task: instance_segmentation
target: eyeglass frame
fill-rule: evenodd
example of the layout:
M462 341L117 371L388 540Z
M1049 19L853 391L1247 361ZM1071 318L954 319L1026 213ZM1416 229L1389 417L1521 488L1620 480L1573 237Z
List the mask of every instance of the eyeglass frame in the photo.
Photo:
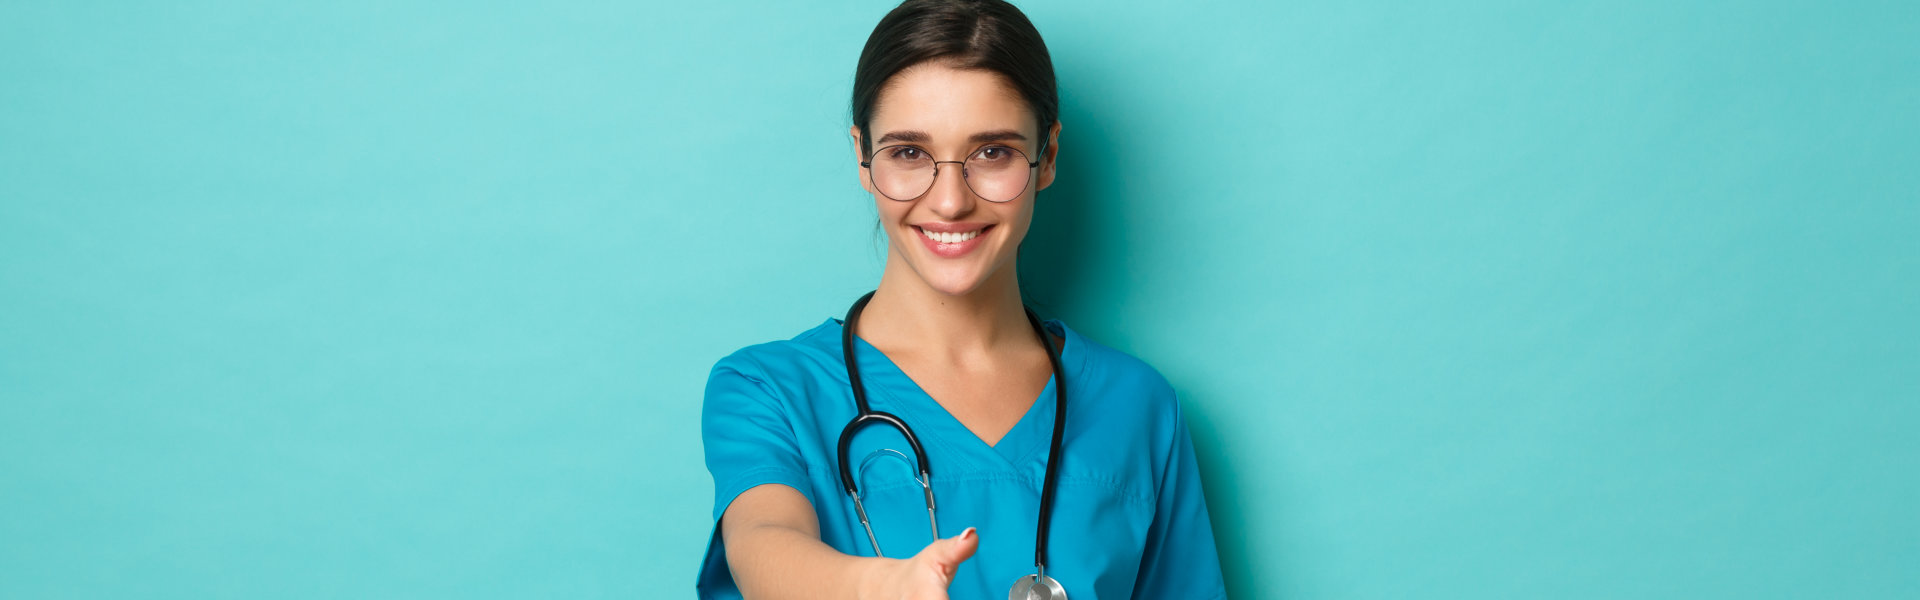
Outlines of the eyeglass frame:
M868 170L868 178L880 195L896 202L910 202L923 197L933 189L939 175L939 165L945 163L962 164L963 182L969 191L987 201L997 204L1003 204L1019 198L1031 184L1032 172L1044 159L1047 148L1047 140L1043 139L1036 152L1040 157L1028 162L1029 172L1027 183L1018 194L1005 200L993 200L981 195L965 182L965 159L957 161L933 161L934 176L922 193L914 197L905 199L896 199L881 190L878 182L874 180L871 173L873 157L890 148L903 147L910 147L923 150L931 157L932 151L913 144L893 144L879 148L869 155L866 160L859 163L861 167ZM985 143L968 152L968 157L982 149L995 146L1008 149L1025 156L1025 153L1018 148L1004 144Z

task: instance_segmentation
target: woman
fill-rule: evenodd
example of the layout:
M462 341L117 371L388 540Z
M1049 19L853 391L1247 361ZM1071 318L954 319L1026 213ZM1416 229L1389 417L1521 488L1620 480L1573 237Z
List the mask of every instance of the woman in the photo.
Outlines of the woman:
M1219 598L1225 595L1191 443L1172 388L1155 370L1133 357L1090 341L1056 320L1040 321L1023 308L1016 272L1017 251L1029 228L1038 191L1053 182L1059 148L1058 102L1051 63L1041 37L1022 13L1004 1L908 0L881 20L863 50L855 76L851 134L861 185L873 196L890 248L878 290L857 302L844 320L831 318L789 340L749 346L719 361L710 374L703 414L703 444L716 487L716 529L699 581L700 596L768 598L1050 598Z

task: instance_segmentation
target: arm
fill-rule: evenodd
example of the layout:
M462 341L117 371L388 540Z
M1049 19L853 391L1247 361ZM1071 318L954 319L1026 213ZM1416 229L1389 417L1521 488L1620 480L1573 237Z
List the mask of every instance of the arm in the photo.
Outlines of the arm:
M971 527L956 537L937 541L909 560L849 556L822 543L813 507L801 493L785 485L767 484L748 489L729 506L722 521L722 536L730 569L745 598L773 600L827 598L887 599L906 598L946 598L945 591L958 564L971 556L979 543Z
M815 510L806 489L808 468L801 455L792 420L782 406L778 388L767 384L769 376L747 356L724 358L710 374L702 418L703 440L708 466L715 478L718 539L726 564L708 564L703 569L724 568L721 585L738 588L743 597L756 600L946 598L945 589L957 565L971 555L978 544L971 528L959 537L935 541L909 560L847 556L822 542Z
M820 541L816 515L806 498L794 489L779 484L762 484L742 493L726 510L721 526L728 564L743 595L749 598L864 598L859 585L886 559L854 557L838 552Z
M1164 471L1159 488L1156 513L1149 528L1142 563L1133 597L1141 599L1179 597L1202 599L1224 598L1225 589L1209 515L1203 493L1195 450L1185 419L1176 398L1172 400L1172 438L1167 447Z

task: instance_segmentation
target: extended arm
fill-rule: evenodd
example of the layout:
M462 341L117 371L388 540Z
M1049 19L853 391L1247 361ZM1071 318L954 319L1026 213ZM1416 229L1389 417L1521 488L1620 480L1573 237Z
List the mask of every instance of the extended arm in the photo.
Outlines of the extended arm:
M973 554L979 543L972 527L956 537L935 541L909 560L850 556L822 543L813 507L799 491L781 484L764 484L743 492L729 505L722 520L721 533L729 566L744 597L753 600L859 599L864 600L947 599L945 591L957 566Z

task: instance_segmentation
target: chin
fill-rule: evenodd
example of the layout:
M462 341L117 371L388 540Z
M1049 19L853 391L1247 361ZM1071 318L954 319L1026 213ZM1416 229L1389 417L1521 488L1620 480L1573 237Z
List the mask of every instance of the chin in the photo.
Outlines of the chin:
M978 290L986 282L985 274L963 274L957 273L946 275L928 273L923 275L923 280L930 288L947 296L962 297Z
M907 250L895 246L894 251L917 277L930 289L949 297L964 297L980 290L995 274L996 248L986 247L976 249L974 255L958 260L950 259L919 252L922 248Z

